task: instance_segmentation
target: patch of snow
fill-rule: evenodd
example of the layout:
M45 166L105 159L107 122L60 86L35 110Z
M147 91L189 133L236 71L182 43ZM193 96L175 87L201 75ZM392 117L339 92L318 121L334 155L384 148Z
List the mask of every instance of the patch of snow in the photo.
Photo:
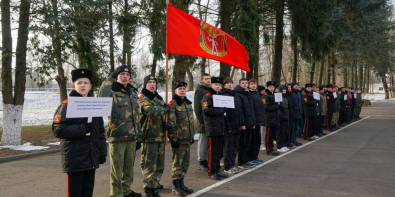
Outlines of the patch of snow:
M25 143L21 145L14 145L0 146L0 149L6 148L14 150L26 151L41 150L45 150L49 148L48 146L34 146L30 143L28 142L26 143Z
M47 145L58 146L60 145L60 142L54 142L50 143L47 143Z

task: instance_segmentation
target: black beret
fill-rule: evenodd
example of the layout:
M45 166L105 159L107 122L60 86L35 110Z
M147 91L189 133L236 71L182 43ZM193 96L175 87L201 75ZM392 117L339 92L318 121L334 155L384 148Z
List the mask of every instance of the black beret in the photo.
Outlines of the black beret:
M276 86L274 81L267 81L266 84L267 87L271 85Z
M211 83L218 83L223 84L223 78L221 77L211 77Z
M92 80L92 71L88 69L83 68L79 68L79 69L72 70L71 72L72 78L72 82L73 82L80 78L88 78L91 82Z
M323 90L324 88L325 87L321 86L320 85L319 90Z
M156 84L157 83L157 79L153 76L151 75L149 75L145 77L144 80L144 88L146 88L146 86L149 80L155 80Z
M331 84L325 86L328 88L332 88L334 86Z
M181 82L179 83L175 86L174 90L180 87L187 87L188 84L185 82Z
M312 85L314 84L305 84L305 88L310 87L314 86Z
M258 91L261 92L263 90L265 90L265 87L260 85L258 85Z

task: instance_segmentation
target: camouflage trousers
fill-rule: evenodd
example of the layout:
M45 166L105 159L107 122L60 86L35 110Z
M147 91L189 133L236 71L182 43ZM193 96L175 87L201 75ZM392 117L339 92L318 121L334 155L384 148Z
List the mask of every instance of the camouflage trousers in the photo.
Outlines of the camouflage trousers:
M159 183L164 170L165 150L165 145L161 142L151 142L147 143L143 143L142 148L141 159L140 163L142 171L143 180L143 184L144 188L155 188L159 186Z
M337 113L333 113L332 120L331 121L331 125L337 125L338 123L339 116L339 112L335 112Z
M110 183L110 197L122 197L129 194L132 190L130 188L133 182L133 175L134 165L136 153L136 144L135 140L130 142L117 142L109 143L109 152L111 164Z
M173 180L183 179L188 171L190 159L190 144L181 144L179 148L173 148L172 151L173 152L172 163L171 175Z
M359 117L362 109L362 106L356 106L354 110L354 117Z

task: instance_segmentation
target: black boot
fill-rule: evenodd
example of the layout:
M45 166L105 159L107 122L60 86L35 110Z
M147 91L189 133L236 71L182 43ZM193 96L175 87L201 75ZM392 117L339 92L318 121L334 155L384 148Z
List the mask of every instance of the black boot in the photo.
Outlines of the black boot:
M172 192L174 195L181 196L187 196L187 192L186 194L184 190L183 191L180 185L180 181L179 179L177 180L173 180L173 185Z
M124 197L141 197L143 196L139 193L137 193L133 191L132 191L127 195Z
M180 184L181 188L185 193L190 194L194 193L194 190L189 188L184 185L184 178L183 177L180 181Z
M153 191L154 197L161 197L159 194L159 193L157 189L153 189Z
M146 192L146 197L155 197L154 190L155 189L149 188L144 188L145 194Z

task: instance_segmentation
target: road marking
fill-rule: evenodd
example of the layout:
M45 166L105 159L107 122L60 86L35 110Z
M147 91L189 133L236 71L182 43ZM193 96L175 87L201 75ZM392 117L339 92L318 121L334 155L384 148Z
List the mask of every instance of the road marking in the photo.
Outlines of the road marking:
M212 185L202 189L190 195L187 196L190 197L195 197L207 192L210 190L220 186L239 177L249 173L266 165L281 158L298 150L304 147L321 140L338 132L361 121L369 118L371 116L367 116L367 117L352 123L336 131L330 133L313 141L311 141L305 144L287 152L265 162L261 164L256 166L255 168L246 170L242 172L232 176L224 180L218 182Z

